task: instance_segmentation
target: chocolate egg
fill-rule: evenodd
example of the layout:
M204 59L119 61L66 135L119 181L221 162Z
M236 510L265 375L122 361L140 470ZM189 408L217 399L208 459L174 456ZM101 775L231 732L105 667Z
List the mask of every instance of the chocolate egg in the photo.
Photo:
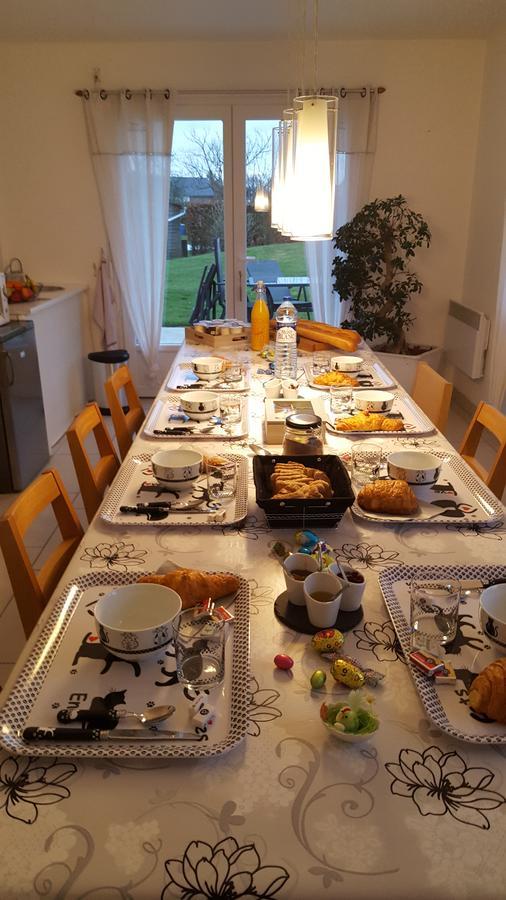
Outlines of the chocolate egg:
M310 679L311 687L315 689L320 689L325 684L326 680L326 673L322 670L317 669L313 673Z
M311 642L313 649L320 653L324 653L335 652L340 649L344 641L344 636L338 629L330 628L318 632L312 637Z
M335 680L353 689L361 688L364 684L365 679L363 674L358 667L342 659L335 659L332 664L330 671Z
M277 654L274 658L274 663L276 667L283 670L287 670L292 668L294 664L294 660L290 656L283 654Z

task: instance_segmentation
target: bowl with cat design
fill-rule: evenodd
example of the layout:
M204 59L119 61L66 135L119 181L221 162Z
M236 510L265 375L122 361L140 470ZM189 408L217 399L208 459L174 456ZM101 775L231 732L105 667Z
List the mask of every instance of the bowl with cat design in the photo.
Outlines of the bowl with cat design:
M485 636L495 645L495 649L502 651L502 655L506 655L506 582L497 582L488 585L482 590L480 599L479 612L479 617L482 630Z
M94 614L100 641L109 652L121 659L142 661L142 659L160 651L167 646L173 635L173 621L180 613L182 604L180 596L172 589L159 584L147 583L136 583L117 587L99 599L95 606Z

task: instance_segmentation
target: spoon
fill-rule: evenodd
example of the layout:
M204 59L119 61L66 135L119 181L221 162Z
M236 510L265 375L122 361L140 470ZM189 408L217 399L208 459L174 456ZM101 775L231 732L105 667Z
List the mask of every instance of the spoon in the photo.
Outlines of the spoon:
M137 719L144 725L154 725L166 720L168 718L175 712L175 707L171 705L161 705L150 708L146 708L143 712L139 713L128 711L118 710L117 713L118 718L133 717Z
M265 456L272 455L270 451L258 444L252 442L247 444L253 451L256 455Z

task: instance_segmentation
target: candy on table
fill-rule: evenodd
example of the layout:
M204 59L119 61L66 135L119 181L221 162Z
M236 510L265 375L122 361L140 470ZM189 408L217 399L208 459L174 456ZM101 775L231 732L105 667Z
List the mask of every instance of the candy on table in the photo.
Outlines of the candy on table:
M311 642L312 648L321 654L330 652L334 653L340 649L344 641L344 635L337 629L329 628L320 631L313 635Z
M294 660L289 656L285 654L277 654L274 658L274 663L277 668L283 670L288 670L292 668L294 664Z
M209 697L205 694L201 693L196 696L190 705L192 713L192 721L199 725L211 725L215 721L216 715L214 707L209 702Z
M313 672L310 679L311 687L316 690L317 690L324 686L326 679L326 674L322 669L318 669Z
M348 655L339 654L339 660L352 665L359 671L361 672L364 678L364 684L371 687L375 687L385 678L384 674L373 669L366 667L355 658ZM335 654L321 654L325 657L335 659Z
M290 554L292 552L290 547L287 543L280 541L275 541L270 550L270 555L283 562Z
M364 696L363 692L359 690L350 691L346 701L335 704L323 703L320 709L320 716L325 724L330 728L338 732L360 735L365 735L375 732L379 726L379 721L372 711L372 698Z
M314 556L319 562L320 558L320 553L323 567L329 566L335 561L332 549L324 542L320 540L318 536L310 530L302 530L295 533L295 541L298 546L299 552Z
M342 658L338 658L333 661L330 670L332 677L337 681L351 688L361 688L365 682L364 676L360 669Z

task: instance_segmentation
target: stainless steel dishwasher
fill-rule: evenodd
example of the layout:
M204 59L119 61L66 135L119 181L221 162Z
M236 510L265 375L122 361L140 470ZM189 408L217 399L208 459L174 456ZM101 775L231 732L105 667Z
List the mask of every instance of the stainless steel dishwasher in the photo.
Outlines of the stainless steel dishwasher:
M32 321L21 322L12 322L0 327L0 493L19 491L25 488L41 470L49 459L49 449L45 421L38 358Z

